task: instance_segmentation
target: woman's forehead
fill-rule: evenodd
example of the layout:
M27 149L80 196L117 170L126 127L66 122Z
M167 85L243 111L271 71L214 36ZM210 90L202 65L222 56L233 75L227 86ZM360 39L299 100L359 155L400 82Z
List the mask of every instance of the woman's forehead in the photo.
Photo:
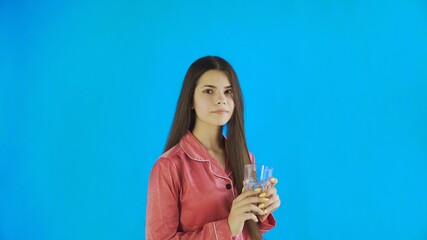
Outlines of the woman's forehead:
M231 86L231 84L227 74L225 72L217 70L210 70L206 72L199 78L197 85L201 87L208 85L209 86L213 86L219 88L223 88Z

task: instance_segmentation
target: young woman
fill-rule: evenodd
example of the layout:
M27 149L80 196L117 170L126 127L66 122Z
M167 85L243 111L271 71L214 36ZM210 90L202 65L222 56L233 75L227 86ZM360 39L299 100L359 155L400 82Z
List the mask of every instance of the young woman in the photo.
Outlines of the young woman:
M185 77L172 126L164 152L156 162L150 175L147 206L146 239L261 239L261 233L268 231L275 226L275 220L271 213L280 206L280 200L275 187L278 179L272 178L272 187L264 192L253 190L243 191L244 164L254 163L254 156L248 151L245 137L243 119L243 99L236 73L228 62L219 57L207 56L197 60L190 66ZM227 124L227 138L222 135L223 126Z

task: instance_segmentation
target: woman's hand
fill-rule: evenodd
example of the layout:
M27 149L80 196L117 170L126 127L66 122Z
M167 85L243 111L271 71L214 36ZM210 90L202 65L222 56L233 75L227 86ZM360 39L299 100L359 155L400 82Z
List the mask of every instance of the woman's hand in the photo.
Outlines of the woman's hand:
M277 188L276 190L275 186L278 182L277 178L270 178L270 180L272 184L273 185L264 192L259 195L259 197L268 199L268 203L267 201L264 206L257 205L259 206L264 209L264 210L263 214L259 215L258 218L263 222L265 221L269 214L278 209L281 203L279 196L277 193Z
M228 222L232 235L232 236L236 236L242 232L245 221L250 219L258 223L258 219L255 213L262 216L263 212L257 205L264 202L262 198L259 197L260 193L260 189L258 190L254 190L242 192L238 197L234 199L228 218Z

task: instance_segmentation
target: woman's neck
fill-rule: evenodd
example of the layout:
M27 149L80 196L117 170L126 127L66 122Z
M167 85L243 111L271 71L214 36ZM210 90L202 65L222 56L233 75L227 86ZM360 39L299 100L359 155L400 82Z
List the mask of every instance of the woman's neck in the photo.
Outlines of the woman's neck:
M192 133L207 150L218 151L222 150L224 145L222 134L222 127L212 126L200 126L202 125L196 123L192 131Z

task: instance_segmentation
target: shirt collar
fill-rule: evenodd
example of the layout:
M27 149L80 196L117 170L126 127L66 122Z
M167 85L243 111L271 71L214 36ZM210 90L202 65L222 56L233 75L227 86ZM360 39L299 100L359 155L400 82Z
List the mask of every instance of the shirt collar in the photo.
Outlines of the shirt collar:
M216 172L220 175L230 176L232 172L231 171L229 164L229 163L226 159L226 172L224 172L215 159L213 159L212 155L208 153L207 149L203 146L197 138L193 135L191 131L187 131L187 132L181 139L179 143L179 144L189 158L196 161L209 162L213 165L216 170L214 171ZM224 141L227 141L226 137L224 136L223 135ZM222 172L224 174L219 174ZM224 145L227 146L227 144Z
M197 160L210 160L211 156L206 149L200 142L192 133L192 132L188 130L186 134L182 137L179 144L190 158ZM226 142L227 140L224 135L223 137Z

